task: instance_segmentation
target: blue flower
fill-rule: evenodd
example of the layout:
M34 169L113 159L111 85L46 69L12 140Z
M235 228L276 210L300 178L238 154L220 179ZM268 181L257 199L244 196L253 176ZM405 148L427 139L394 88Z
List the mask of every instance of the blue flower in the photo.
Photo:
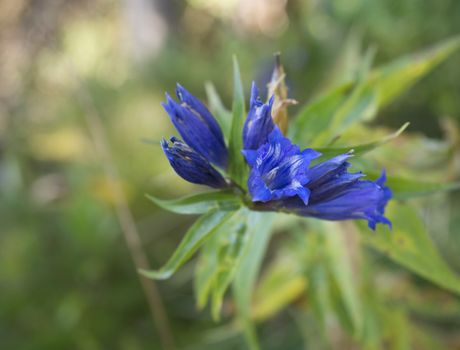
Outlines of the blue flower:
M162 104L175 127L182 137L186 144L210 162L225 169L228 162L228 153L222 132L216 120L202 102L200 101L179 84L177 84L176 93L179 103L174 100L166 93L167 101Z
M256 151L245 151L244 154L248 163L252 167L248 182L248 188L254 202L264 202L256 204L255 209L281 211L294 213L298 215L330 220L366 219L370 228L375 229L377 223L388 224L391 228L391 223L384 215L385 206L392 196L391 190L385 186L386 177L384 172L376 182L361 180L363 173L348 173L350 165L347 161L353 154L350 152L309 167L310 160L320 157L320 153L310 149L302 151L294 145L276 129L270 135L267 143L263 145Z
M311 149L307 149L301 152L298 146L292 144L289 139L285 138L276 126L268 137L268 142L262 145L257 151L249 150L244 150L243 153L248 163L252 168L248 181L248 187L253 201L269 202L268 201L298 196L305 205L308 205L310 191L306 186L310 180L308 173L308 169L310 161L320 156L321 154Z
M161 146L171 165L178 175L190 182L197 184L201 184L216 188L221 188L227 186L227 183L220 173L201 155L183 142L173 137L170 140L170 145L164 138L161 142Z
M262 145L267 142L268 136L274 129L275 125L272 119L271 113L274 97L272 96L267 104L264 104L259 97L259 91L254 81L252 85L250 103L250 108L243 129L243 144L245 150L257 150Z

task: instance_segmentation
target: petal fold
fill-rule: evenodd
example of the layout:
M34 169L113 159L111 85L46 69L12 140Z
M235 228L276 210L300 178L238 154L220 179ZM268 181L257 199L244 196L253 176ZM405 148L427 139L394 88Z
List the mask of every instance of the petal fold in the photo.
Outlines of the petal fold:
M215 119L203 103L178 84L176 90L176 94L180 102L179 104L166 93L166 102L161 103L168 114L175 127L187 145L205 158L210 162L226 169L228 161L228 152L226 147L221 129Z
M308 169L311 160L320 156L320 153L310 149L300 151L299 147L291 143L290 140L284 137L277 126L268 136L268 142L260 147L257 151L244 151L243 153L248 163L252 168L248 181L248 188L254 202L259 201L264 202L297 196L306 205L309 199L310 190L304 186L309 182Z
M225 180L222 176L205 158L183 142L174 137L172 137L169 142L164 139L160 142L163 150L175 172L184 179L192 183L206 185L215 188L222 188L228 186Z

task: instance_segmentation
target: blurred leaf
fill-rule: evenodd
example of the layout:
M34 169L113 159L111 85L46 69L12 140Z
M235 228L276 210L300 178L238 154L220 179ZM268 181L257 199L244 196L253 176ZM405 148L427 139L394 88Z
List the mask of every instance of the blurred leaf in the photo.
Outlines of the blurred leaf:
M414 323L410 324L410 331L413 336L413 344L414 344L413 348L423 350L442 349L446 349L446 344L441 341L442 338L438 336L433 336L433 332L431 332L427 327L419 326L417 327Z
M360 339L363 345L363 348L370 350L377 350L382 348L381 343L382 343L383 331L381 316L379 310L384 304L384 302L377 293L378 291L375 285L368 285L363 291L362 295L363 315L364 315L363 330L362 335ZM369 275L369 264L363 265L363 268L365 277L364 278L368 283L372 281Z
M353 80L356 78L358 70L362 60L363 37L363 33L355 28L351 28L347 36L341 49L338 50L334 65L332 67L329 79L327 83L330 86L336 86L342 83Z
M354 122L372 119L377 114L377 94L375 88L367 83L367 79L375 53L375 49L368 49L360 64L354 88L344 101L331 117L328 126L312 139L312 147L325 144L333 139L333 137L339 134Z
M220 190L216 191L211 191L199 193L171 200L160 199L150 195L146 195L149 199L162 208L169 211L180 214L203 214L209 211L214 210L228 211L238 209L241 205L241 200L233 191L227 190Z
M353 252L353 237L352 232L344 232L338 223L324 222L325 234L325 246L328 263L328 270L338 290L338 297L342 302L348 319L350 319L353 332L357 336L361 334L363 325L362 307L360 302L360 298L357 286L358 285L357 276L353 276L353 272L359 272L353 270L352 261L357 256L352 256ZM346 242L344 238L348 238L351 242Z
M217 212L211 212L202 216L192 225L171 257L168 261L161 269L150 271L140 270L140 273L147 277L154 279L166 279L176 272L178 268L182 266L201 246L205 242L215 234L219 229L223 225L236 213L234 212L215 211Z
M272 317L302 295L307 287L307 281L301 270L300 262L294 257L289 256L285 254L280 256L276 259L265 273L256 291L256 295L252 314L254 319L262 321Z
M246 186L245 179L245 175L247 171L247 168L241 151L243 147L242 136L242 132L245 115L245 105L243 88L237 59L234 55L233 60L233 79L234 87L232 113L232 122L229 143L230 162L229 167L229 174L232 180L244 188Z
M240 209L214 236L205 243L196 266L195 275L195 289L197 297L197 303L199 308L203 308L206 304L209 295L212 294L212 312L214 320L218 320L224 294L231 282L240 260L245 245L249 240L246 233L248 211L245 209Z
M385 105L393 100L404 91L409 88L430 71L453 53L460 48L460 38L459 36L446 40L430 48L424 50L417 53L408 55L394 61L372 72L369 81L370 85L374 85L379 93L379 106Z
M243 326L245 333L246 339L251 349L256 349L259 347L254 327L251 321L251 301L259 270L266 252L271 235L271 230L275 214L267 213L250 212L248 219L249 224L247 234L248 241L245 244L240 264L237 269L233 285L233 290L238 313L238 317Z
M317 262L309 268L308 275L309 288L307 290L307 297L311 306L316 319L320 327L322 335L325 336L327 332L327 319L332 309L330 293L330 281L327 275L325 264Z
M382 67L373 70L368 76L364 82L351 81L333 89L302 109L294 122L294 132L293 137L295 142L312 147L326 142L331 135L341 132L343 128L374 114L375 110L390 102L460 47L460 38L456 37L421 52L403 57Z
M402 311L398 310L393 310L384 310L383 315L383 323L385 326L385 335L387 348L391 350L411 350L412 348L410 341L409 322L406 315Z
M460 182L445 183L437 182L438 183L419 181L414 179L410 179L397 177L387 176L387 180L386 185L392 190L394 199L404 200L416 197L428 195L438 192L445 192L460 189ZM380 173L369 171L365 171L369 178L375 180L380 176Z
M348 152L353 149L353 156L361 156L366 153L371 151L389 142L397 137L408 127L409 123L405 123L399 130L387 136L380 140L364 144L354 146L331 148L316 148L316 150L322 153L321 159L320 157L318 161L323 161L324 159L328 159Z
M328 128L330 120L334 113L345 100L352 87L352 84L343 84L326 93L325 95L321 96L312 102L307 104L298 114L296 118L292 121L293 125L291 129L291 137L295 143L303 145L310 145L312 139L322 131Z
M214 85L210 82L205 82L205 88L208 100L209 108L214 117L216 118L219 123L220 127L221 127L225 138L228 140L230 136L231 125L232 121L232 112L227 109L223 104L219 95Z
M392 220L393 226L393 231L383 225L378 225L375 234L372 234L365 223L357 221L357 225L360 229L362 233L361 238L365 243L384 254L401 265L441 287L456 293L460 295L460 277L454 273L441 257L433 244L426 231L423 223L413 209L406 205L397 204L391 201L387 211L387 216Z

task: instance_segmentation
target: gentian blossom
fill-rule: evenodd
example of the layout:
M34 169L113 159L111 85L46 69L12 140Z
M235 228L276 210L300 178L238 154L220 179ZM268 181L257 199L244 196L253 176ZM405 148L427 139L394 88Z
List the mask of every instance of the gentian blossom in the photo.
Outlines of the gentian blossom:
M349 172L352 151L312 165L312 161L321 157L321 153L309 148L302 150L285 137L272 119L273 96L264 104L259 96L259 91L253 82L251 93L250 106L242 132L243 149L241 151L250 169L247 186L253 204L252 209L257 210L280 211L327 220L363 219L368 221L368 226L374 230L378 222L391 226L391 222L384 216L385 206L392 196L391 190L385 186L386 177L384 171L377 181L363 180L364 174ZM176 94L180 102L176 102L167 94L167 101L162 104L184 142L172 136L169 142L163 139L161 143L163 150L176 173L189 182L220 188L230 186L231 182L226 180L216 166L225 171L228 163L228 153L221 129L215 119L203 103L178 84Z
M385 186L385 172L377 181L361 180L364 174L360 173L349 173L348 169L351 165L347 160L352 156L352 152L343 154L310 167L310 161L321 156L320 152L310 149L300 150L298 146L292 144L288 138L284 137L278 127L276 125L267 137L265 128L254 129L252 137L257 141L246 140L245 145L263 143L256 150L246 149L242 151L251 170L248 181L248 189L256 209L288 212L303 216L314 217L327 220L366 219L370 228L375 229L376 223L383 223L391 226L391 222L384 216L384 209L392 195L390 189ZM258 120L259 125L267 125L271 123L271 113L260 114L260 118L270 118L268 121ZM253 117L250 111L247 117L247 121Z
M204 104L186 90L181 85L177 84L176 93L179 103L166 94L167 101L162 104L180 135L181 135L185 142L183 142L174 137L170 138L171 146L164 138L161 143L163 150L176 173L187 181L197 184L201 184L216 188L225 187L227 183L220 173L211 165L214 164L223 169L227 168L228 158L228 151L225 144L222 131L216 120L209 111Z
M200 101L179 84L177 84L176 95L180 102L179 104L166 93L167 102L162 105L170 117L171 120L177 130L182 137L186 144L212 163L217 165L222 168L226 168L228 160L228 152L226 148L222 131L216 120L202 102Z

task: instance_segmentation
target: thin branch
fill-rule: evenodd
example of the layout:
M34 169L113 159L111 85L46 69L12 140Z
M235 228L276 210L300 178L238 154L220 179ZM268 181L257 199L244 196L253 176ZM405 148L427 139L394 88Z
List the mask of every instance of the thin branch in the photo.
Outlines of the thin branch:
M70 61L70 67L69 71L73 74L77 85L77 98L84 111L85 118L96 153L100 160L114 198L116 215L122 230L127 246L136 269L136 274L138 269L149 270L150 266L145 252L132 214L130 210L124 193L120 185L120 176L118 170L114 164L113 157L107 139L101 118L92 97L83 87L83 83ZM154 281L138 274L140 282L145 294L156 327L164 350L173 350L175 347L173 337L166 312L161 299L161 296Z

